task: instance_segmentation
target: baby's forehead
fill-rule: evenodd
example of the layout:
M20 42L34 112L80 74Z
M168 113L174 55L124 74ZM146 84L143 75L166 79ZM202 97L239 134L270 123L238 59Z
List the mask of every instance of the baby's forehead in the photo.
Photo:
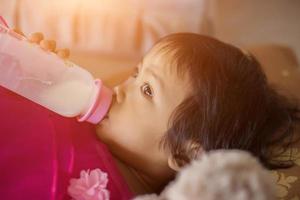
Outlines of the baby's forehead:
M154 51L150 51L149 53L145 55L141 63L143 69L144 68L148 68L154 71L162 80L166 86L165 89L169 89L174 90L178 84L187 86L187 84L190 88L190 80L188 72L189 71L184 69L185 66L179 66L178 60L176 58L176 52L172 51L157 51L155 48Z
M149 67L155 70L163 71L165 74L178 75L177 70L178 70L178 66L177 62L176 55L175 51L165 50L160 48L156 48L154 47L145 55L141 62L141 64L145 66L145 67Z
M155 73L162 81L162 82L166 82L165 85L167 85L170 80L175 81L178 77L176 72L175 74L173 69L172 71L172 67L163 57L151 56L146 56L140 64L140 70L144 71L147 74L148 71L151 71Z
M154 84L154 90L158 90L161 92L158 92L166 105L171 105L175 102L182 102L184 98L190 95L192 90L191 84L187 70L182 74L178 72L179 67L177 62L176 55L173 51L163 51L159 49L151 49L144 57L140 63L143 71L148 71L144 68L147 68L157 74L162 83L162 87L157 88Z

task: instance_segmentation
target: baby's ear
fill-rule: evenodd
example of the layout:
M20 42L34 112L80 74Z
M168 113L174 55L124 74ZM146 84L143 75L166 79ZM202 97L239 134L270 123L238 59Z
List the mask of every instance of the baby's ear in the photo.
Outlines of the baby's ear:
M189 150L186 152L189 152L187 156L188 157L190 158L190 162L191 161L195 159L199 159L201 156L203 152L203 149L198 144L190 143L189 147L188 145ZM169 155L168 160L168 166L172 169L177 172L183 167L187 164L190 164L185 162L184 162L179 165L175 158L171 155Z
M175 159L174 159L172 155L169 155L168 160L168 166L175 171L178 172L181 168L177 163Z

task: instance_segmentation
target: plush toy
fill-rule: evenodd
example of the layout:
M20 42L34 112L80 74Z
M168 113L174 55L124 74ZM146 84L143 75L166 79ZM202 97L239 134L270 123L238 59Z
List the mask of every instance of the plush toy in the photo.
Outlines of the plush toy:
M220 150L216 151L213 151L204 155L198 160L194 161L179 172L175 180L169 184L159 196L154 194L139 196L133 200L215 200L270 200L275 199L275 181L273 180L269 171L263 168L261 164L252 156L247 152L236 150Z

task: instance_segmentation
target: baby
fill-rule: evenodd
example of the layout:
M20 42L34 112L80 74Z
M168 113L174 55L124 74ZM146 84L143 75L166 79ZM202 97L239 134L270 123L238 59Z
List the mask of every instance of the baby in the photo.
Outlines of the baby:
M294 129L299 121L299 108L297 104L290 101L273 90L268 83L259 63L252 55L243 53L240 49L210 37L191 33L176 33L163 38L146 54L136 68L136 72L122 84L114 87L114 98L107 118L97 125L97 135L110 149L120 170L134 194L159 193L175 176L176 172L193 160L200 157L203 152L220 149L239 149L248 151L259 159L264 166L270 169L290 166L292 162L276 160L277 154L271 150L279 146L287 147L300 137L294 135ZM47 47L47 43L43 42L43 46Z
M267 82L266 77L259 64L253 56L243 53L240 49L212 38L190 33L180 33L168 36L160 40L145 56L137 66L137 72L124 83L115 87L115 99L109 113L109 118L98 125L98 137L107 144L117 160L121 169L132 188L137 194L160 191L166 183L172 179L176 171L204 152L217 149L241 149L246 150L257 156L264 165L269 168L284 167L291 163L277 161L270 148L282 145L289 145L294 138L293 134L295 123L299 121L299 108L274 91Z

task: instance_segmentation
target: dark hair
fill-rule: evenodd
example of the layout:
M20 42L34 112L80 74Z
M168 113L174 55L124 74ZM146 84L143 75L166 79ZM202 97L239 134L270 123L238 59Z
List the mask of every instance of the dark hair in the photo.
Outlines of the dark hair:
M180 78L186 73L190 79L193 91L173 112L169 121L168 130L161 141L162 147L169 150L177 164L181 166L196 158L198 151L207 151L219 149L239 149L248 151L258 158L264 166L270 169L288 167L292 165L291 160L280 160L276 159L279 154L271 150L276 147L286 148L296 142L295 128L299 120L299 109L298 105L275 91L268 83L265 75L259 63L252 55L243 53L240 49L207 36L190 33L180 33L167 36L154 46L160 54L171 57L170 67L176 70Z

